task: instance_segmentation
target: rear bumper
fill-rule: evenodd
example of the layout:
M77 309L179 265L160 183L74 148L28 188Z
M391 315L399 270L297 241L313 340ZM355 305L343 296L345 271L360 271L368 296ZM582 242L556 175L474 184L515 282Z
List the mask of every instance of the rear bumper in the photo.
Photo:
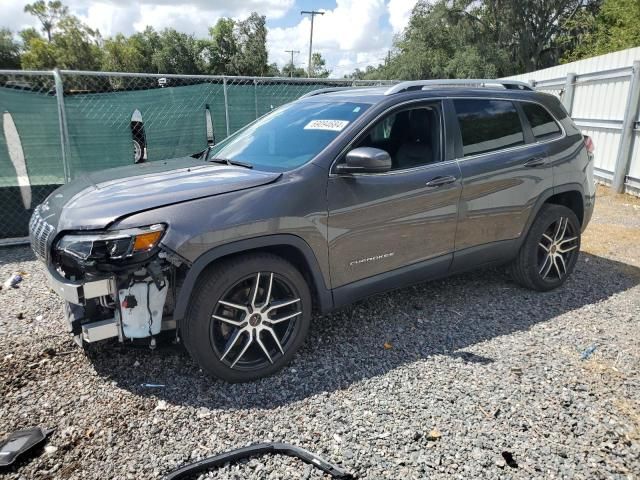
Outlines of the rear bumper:
M46 272L50 287L60 296L65 300L71 303L79 305L84 305L87 300L109 295L115 295L117 291L114 277L108 277L86 282L69 280L62 277L51 266L47 266Z
M594 191L592 195L584 197L584 208L582 226L581 231L584 232L588 225L592 217L595 208L596 196Z

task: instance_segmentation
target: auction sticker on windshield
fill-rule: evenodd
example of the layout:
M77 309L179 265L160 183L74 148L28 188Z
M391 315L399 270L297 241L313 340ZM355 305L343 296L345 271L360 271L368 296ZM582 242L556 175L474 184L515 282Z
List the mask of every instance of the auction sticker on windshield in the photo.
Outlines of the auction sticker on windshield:
M349 123L349 121L343 120L312 120L303 128L306 130L321 130L338 131L342 131Z

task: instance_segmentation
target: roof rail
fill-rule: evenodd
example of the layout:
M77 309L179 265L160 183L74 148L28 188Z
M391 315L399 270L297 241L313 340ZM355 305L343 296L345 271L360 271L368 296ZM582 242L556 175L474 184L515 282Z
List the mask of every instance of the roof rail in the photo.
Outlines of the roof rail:
M368 89L381 87L385 85L349 85L351 86L339 87L328 87L315 90L309 92L299 98L301 99L323 94L329 93L346 90L363 89Z
M482 79L438 79L436 80L427 80L405 81L392 86L385 91L385 95L389 95L412 90L421 90L425 87L445 87L449 86L462 87L489 87L497 85L504 87L505 89L518 90L534 90L531 86L524 82L512 80Z
M323 88L311 91L298 98L301 99L306 98L322 94L330 93L338 91L347 90L355 88L361 88L363 87L351 86L346 87L333 87Z

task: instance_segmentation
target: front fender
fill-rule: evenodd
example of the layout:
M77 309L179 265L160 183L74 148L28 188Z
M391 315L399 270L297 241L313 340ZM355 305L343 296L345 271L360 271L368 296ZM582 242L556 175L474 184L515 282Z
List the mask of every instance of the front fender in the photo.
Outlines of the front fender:
M200 255L193 263L186 276L178 294L174 314L177 324L185 318L193 291L201 274L207 267L220 258L239 253L271 247L288 247L293 248L303 255L316 289L319 309L323 312L333 309L333 299L331 291L325 282L317 258L308 243L298 236L290 234L275 234L236 241L216 247Z

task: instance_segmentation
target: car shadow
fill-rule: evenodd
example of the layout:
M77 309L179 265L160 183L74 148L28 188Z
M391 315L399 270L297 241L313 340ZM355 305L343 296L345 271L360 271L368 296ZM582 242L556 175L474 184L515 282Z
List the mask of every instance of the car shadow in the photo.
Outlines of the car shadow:
M90 356L97 373L121 387L141 396L153 396L169 403L214 409L275 408L319 394L339 390L365 379L382 375L405 364L437 355L450 355L467 362L490 364L494 360L464 350L481 342L530 328L588 304L594 304L640 284L640 268L601 257L583 253L572 277L559 289L544 294L515 286L503 269L476 271L379 295L328 315L314 317L311 331L303 347L290 365L274 376L245 384L229 384L206 376L194 363L182 347L161 347L154 351L112 345L93 350ZM142 384L165 385L161 387L147 387Z

